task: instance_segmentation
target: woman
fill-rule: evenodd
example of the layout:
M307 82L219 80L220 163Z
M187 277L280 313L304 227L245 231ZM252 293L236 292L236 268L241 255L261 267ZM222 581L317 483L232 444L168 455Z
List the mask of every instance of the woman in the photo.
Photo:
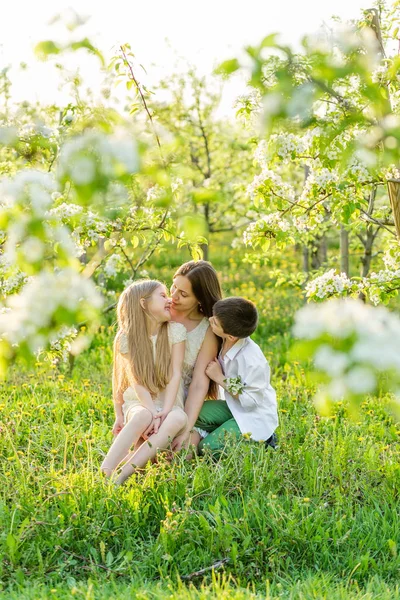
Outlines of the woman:
M208 319L212 316L213 305L222 298L222 292L216 271L209 262L201 260L184 263L175 273L171 290L171 320L183 324L187 331L185 354L182 371L184 405L187 418L187 424L185 430L173 440L172 448L176 450L187 447L191 431L196 421L206 396L217 398L217 386L211 382L205 373L206 368L211 360L217 356L219 348L218 339L211 330Z

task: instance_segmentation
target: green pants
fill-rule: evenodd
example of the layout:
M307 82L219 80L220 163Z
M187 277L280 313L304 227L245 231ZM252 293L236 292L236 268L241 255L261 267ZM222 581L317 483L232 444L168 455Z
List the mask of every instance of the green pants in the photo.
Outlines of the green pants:
M242 436L239 427L225 401L215 400L209 400L204 403L197 420L195 426L209 432L208 436L200 441L199 448L200 453L205 447L209 447L213 454L221 452L226 442L226 435L229 434L239 438Z

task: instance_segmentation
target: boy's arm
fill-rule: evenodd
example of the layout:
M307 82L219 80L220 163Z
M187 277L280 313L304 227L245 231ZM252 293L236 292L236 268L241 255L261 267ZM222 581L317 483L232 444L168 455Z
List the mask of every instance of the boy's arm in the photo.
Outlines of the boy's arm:
M269 386L270 372L268 363L259 361L252 361L251 366L243 359L238 361L237 374L230 377L225 377L217 360L211 362L206 371L209 377L226 390L232 398L240 403L244 409L250 411L263 402L264 396L264 390Z

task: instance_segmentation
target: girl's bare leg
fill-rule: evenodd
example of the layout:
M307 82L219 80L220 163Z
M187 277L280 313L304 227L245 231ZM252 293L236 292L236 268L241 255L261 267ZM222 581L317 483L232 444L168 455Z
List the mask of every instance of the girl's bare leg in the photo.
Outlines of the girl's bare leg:
M127 456L132 445L138 441L142 434L149 426L152 420L152 414L147 408L143 407L136 411L131 420L126 423L123 428L117 436L102 463L101 470L106 476L110 477L113 472L121 462Z
M186 414L182 411L174 411L169 413L162 424L157 434L150 436L147 442L143 444L136 452L132 452L127 458L127 461L116 481L118 485L123 483L126 479L134 473L135 469L139 469L144 467L148 461L155 457L159 449L167 449L175 436L185 427L187 420Z

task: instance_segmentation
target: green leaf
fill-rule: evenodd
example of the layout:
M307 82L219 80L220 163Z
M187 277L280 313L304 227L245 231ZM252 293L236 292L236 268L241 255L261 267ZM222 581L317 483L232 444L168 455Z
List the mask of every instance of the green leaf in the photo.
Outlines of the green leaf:
M260 48L271 47L276 46L276 38L277 38L279 34L277 33L273 33L271 34L270 34L263 39L260 45Z
M101 63L102 67L105 67L105 61L103 56L101 52L94 46L93 45L88 38L85 38L80 41L71 43L69 47L71 50L75 51L79 49L85 49L87 50L98 57Z
M51 55L56 55L61 53L62 49L58 44L50 40L40 42L35 46L34 51L37 56L40 60L45 60Z
M215 74L223 75L228 76L234 72L236 72L240 67L239 61L236 59L231 59L223 62L214 70Z

